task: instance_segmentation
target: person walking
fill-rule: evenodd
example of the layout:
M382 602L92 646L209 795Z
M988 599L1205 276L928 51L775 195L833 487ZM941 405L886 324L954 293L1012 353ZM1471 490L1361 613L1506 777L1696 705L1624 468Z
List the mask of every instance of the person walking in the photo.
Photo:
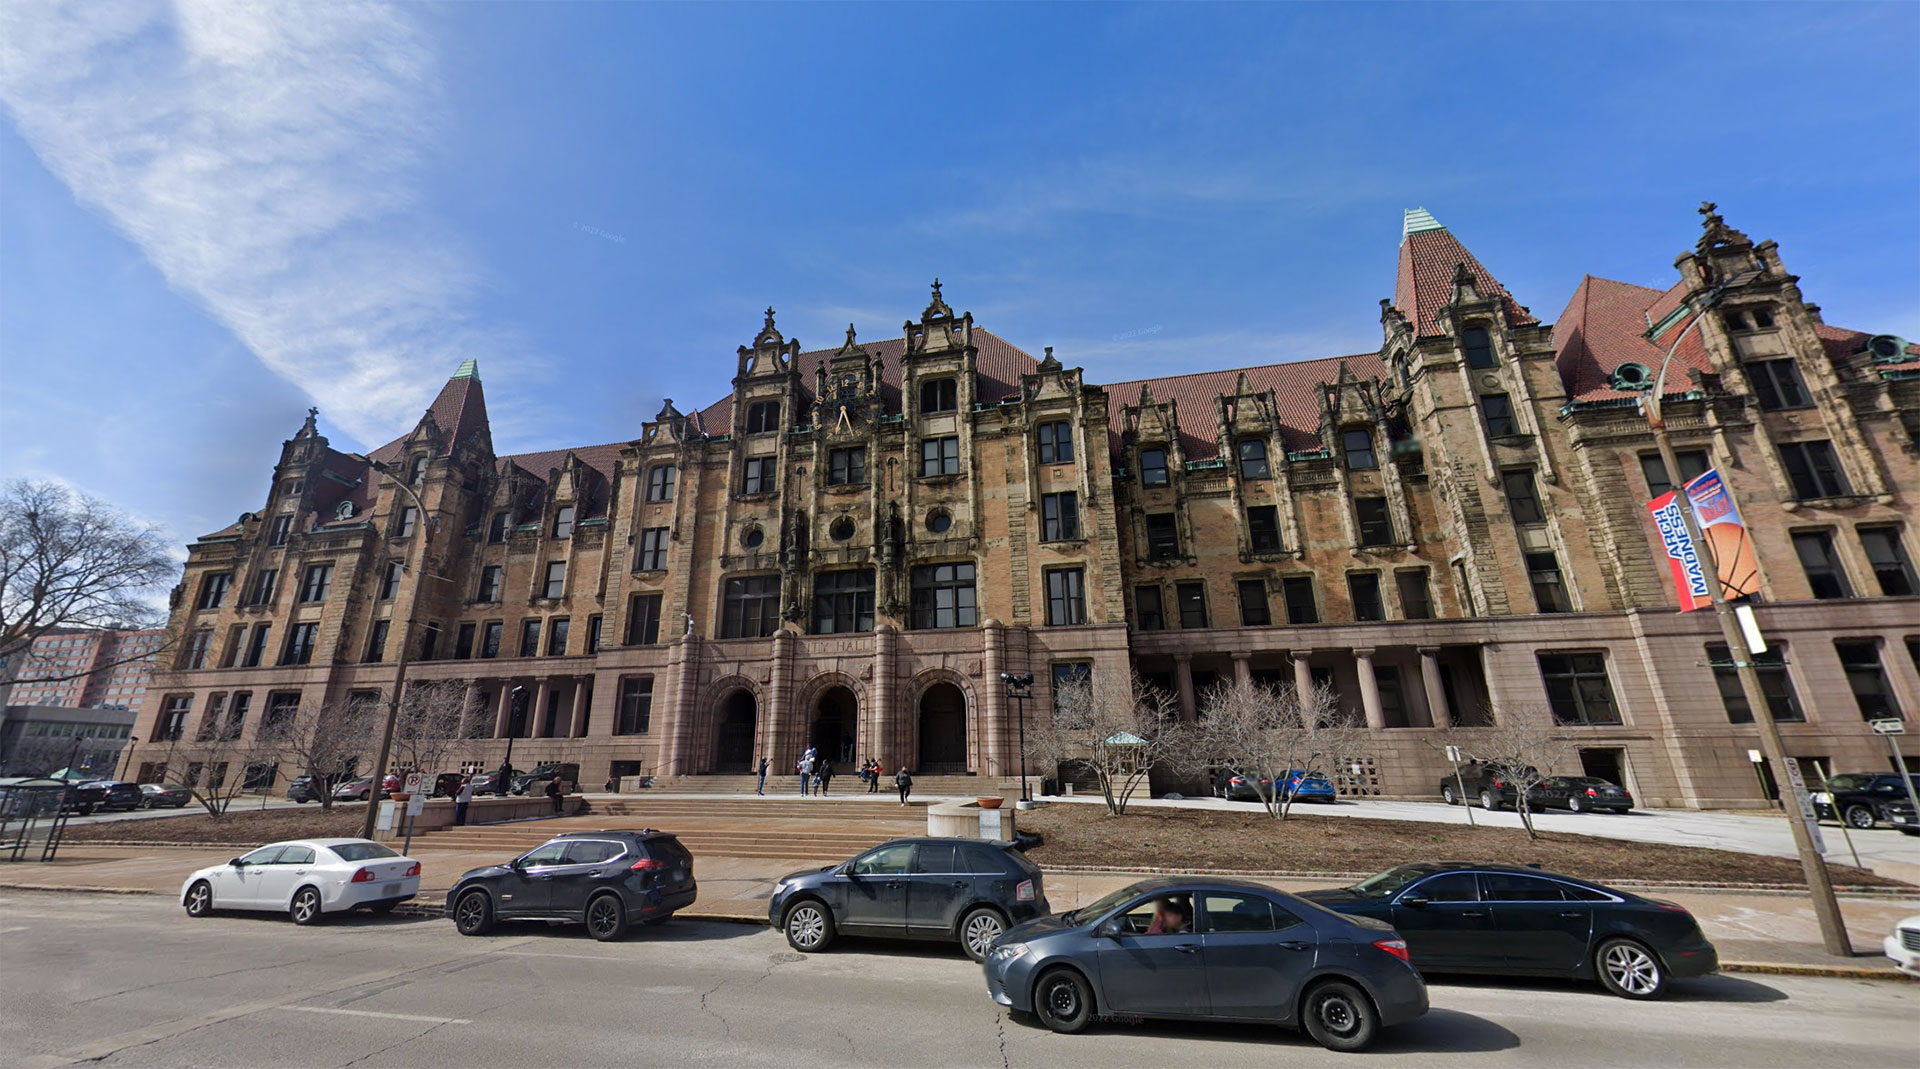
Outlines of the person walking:
M802 756L796 767L799 779L800 793L804 796L810 795L811 780L814 769L814 757L813 752L810 747Z
M554 815L561 815L563 810L563 790L561 780L556 776L548 781L545 793L551 801Z
M469 807L474 794L472 777L463 777L456 795L454 822L456 826L462 826L466 824Z
M823 796L828 793L828 786L833 774L831 762L823 758L820 762L816 774L816 778L819 795Z
M880 763L875 759L869 757L868 786L868 793L877 793L883 770Z
M764 756L758 761L757 772L758 779L755 794L764 796L765 785L770 763L769 757Z
M896 770L894 781L899 793L899 804L903 806L907 805L912 786L912 776L904 766Z

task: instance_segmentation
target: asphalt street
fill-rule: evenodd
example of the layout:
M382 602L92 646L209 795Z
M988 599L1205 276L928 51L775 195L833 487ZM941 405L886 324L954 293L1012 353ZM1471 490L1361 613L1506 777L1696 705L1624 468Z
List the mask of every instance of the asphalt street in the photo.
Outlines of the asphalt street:
M1172 1066L1236 1064L1432 1066L1912 1066L1920 1039L1920 985L1880 981L1718 976L1680 983L1662 1003L1633 1003L1564 983L1434 982L1429 1016L1393 1031L1368 1055L1333 1055L1291 1031L1248 1026L1116 1022L1080 1036L1057 1036L1003 1013L988 1000L979 969L950 947L848 942L823 955L801 956L765 927L677 920L610 945L593 942L578 928L518 925L481 939L461 938L445 920L346 917L315 928L295 928L279 915L222 915L196 922L161 898L14 893L0 895L1 1048L9 1065L30 1068L71 1064L237 1066L592 1066L597 1065Z

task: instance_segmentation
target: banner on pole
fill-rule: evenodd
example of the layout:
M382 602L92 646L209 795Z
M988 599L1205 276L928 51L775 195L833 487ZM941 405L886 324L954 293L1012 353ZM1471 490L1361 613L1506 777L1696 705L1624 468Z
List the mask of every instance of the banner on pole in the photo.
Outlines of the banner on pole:
M1676 491L1668 492L1648 503L1663 544L1678 593L1682 613L1709 607L1712 601L1700 551L1688 534L1677 498L1684 491L1690 498L1704 538L1712 549L1723 598L1734 599L1759 592L1758 564L1741 517L1717 470L1709 470Z

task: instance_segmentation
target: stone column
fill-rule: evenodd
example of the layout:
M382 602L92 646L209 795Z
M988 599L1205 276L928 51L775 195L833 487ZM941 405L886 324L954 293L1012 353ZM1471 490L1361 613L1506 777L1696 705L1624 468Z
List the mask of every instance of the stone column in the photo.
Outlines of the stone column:
M536 681L532 700L526 738L542 738L551 731L548 723L549 713L549 696L552 691L552 683L549 678L543 677Z
M1239 652L1232 655L1236 681L1241 684L1252 684L1252 672L1250 663L1251 653Z
M1438 647L1424 646L1418 648L1421 660L1421 672L1431 720L1435 728L1449 728L1452 722L1437 662Z
M464 688L459 725L459 729L462 735L469 735L475 726L473 718L477 719L481 711L481 692L477 681L469 680Z
M581 738L586 736L588 724L587 716L589 696L591 688L591 677L582 676L575 680L569 724L568 737Z
M1007 697L1001 674L1005 669L1004 627L998 620L988 619L983 626L984 681L982 685L983 707L980 712L985 738L983 772L990 776L1007 776L1017 769L1019 755L1008 753L1005 728Z
M1177 698L1183 722L1192 723L1197 719L1197 708L1191 666L1191 655L1179 654L1175 658Z
M770 757L770 771L782 767L782 731L786 722L791 701L792 681L792 666L795 640L793 632L783 626L773 634L773 655L767 694L767 707L763 712L759 750L755 757L756 764L759 755L764 754Z
M1366 723L1370 729L1382 729L1386 726L1372 660L1374 648L1353 649L1356 662Z
M668 674L671 682L666 692L670 704L662 710L668 741L663 762L662 775L685 775L692 760L691 743L693 732L693 704L698 664L696 640L690 637L681 637L673 643L669 656Z
M1293 664L1295 685L1298 698L1304 703L1312 692L1313 683L1309 661L1312 651L1308 649L1296 649L1290 651Z
M498 697L494 731L492 736L497 739L507 738L511 725L513 679L503 679Z
M900 740L907 735L898 729L898 721L902 713L897 687L897 659L898 631L890 624L878 622L874 637L873 684L871 691L870 719L873 727L868 743L873 751L872 755L886 768L912 767L913 755L901 752Z

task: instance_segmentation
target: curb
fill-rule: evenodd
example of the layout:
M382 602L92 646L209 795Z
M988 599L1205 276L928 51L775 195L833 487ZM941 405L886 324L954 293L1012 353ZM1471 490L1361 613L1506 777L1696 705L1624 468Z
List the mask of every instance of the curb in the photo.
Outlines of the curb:
M1905 982L1915 982L1916 978L1908 976L1892 968L1876 968L1864 966L1727 961L1720 961L1719 971L1725 973L1744 973Z
M1372 872L1342 872L1283 870L1253 870L1182 867L1133 867L1118 869L1096 866L1052 865L1046 867L1045 872L1075 875L1102 875L1125 876L1131 874L1213 876L1271 879L1359 880L1376 874ZM1605 880L1606 885L1628 889L1716 893L1808 894L1807 886L1776 883L1661 881ZM1834 886L1835 892L1850 895L1896 898L1920 898L1920 887L1842 884Z

